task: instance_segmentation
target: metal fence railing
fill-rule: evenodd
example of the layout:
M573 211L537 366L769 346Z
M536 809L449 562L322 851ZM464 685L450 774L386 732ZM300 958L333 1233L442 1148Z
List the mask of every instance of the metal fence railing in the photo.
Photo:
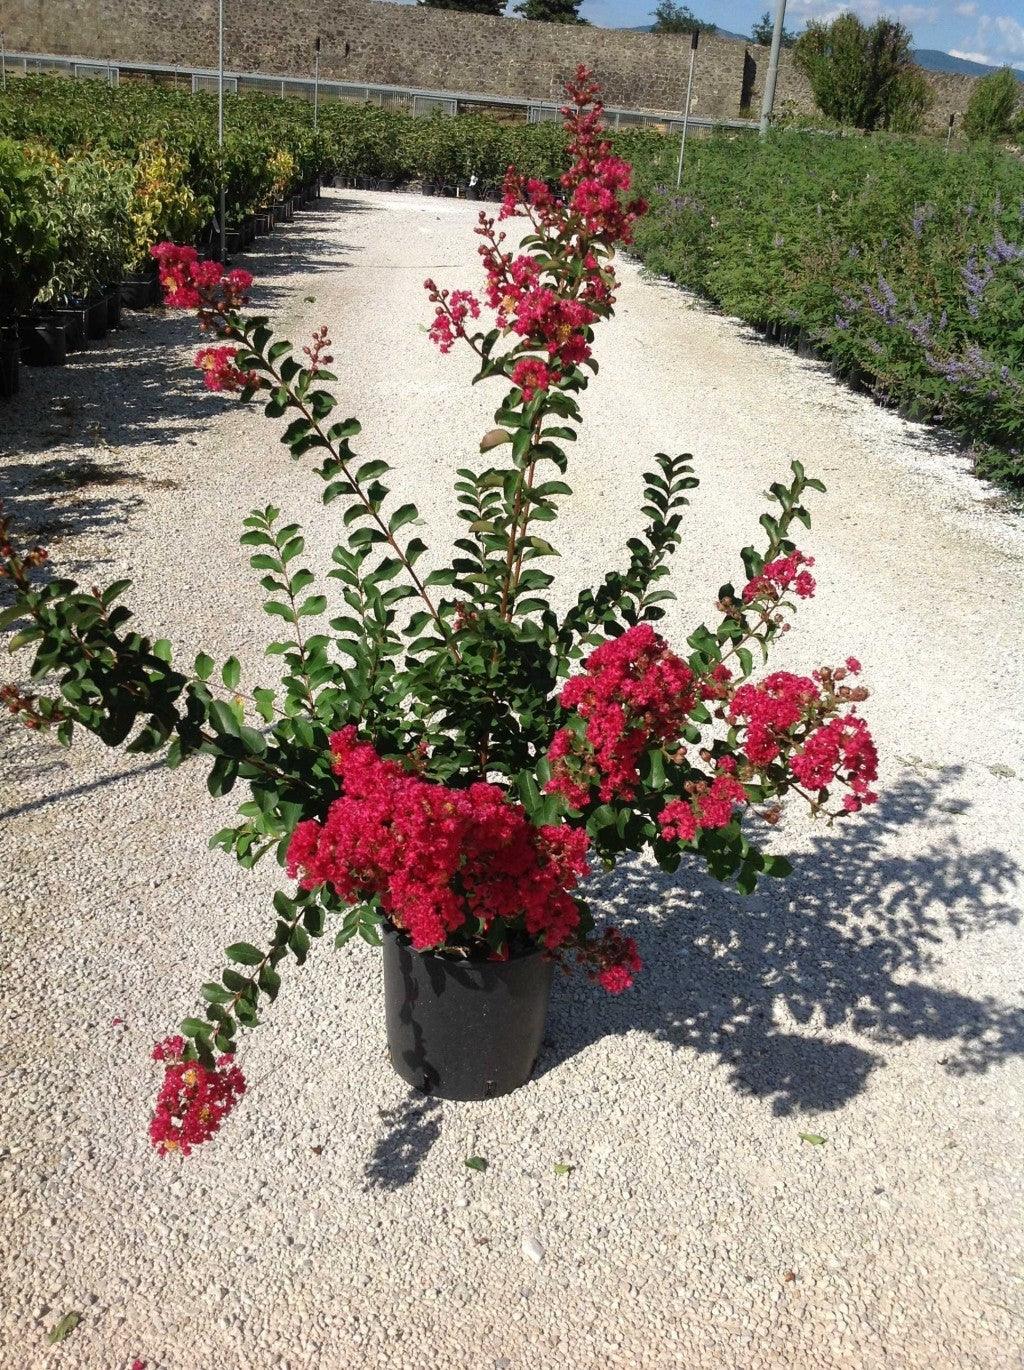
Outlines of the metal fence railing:
M503 117L537 123L559 118L560 103L463 91L444 91L367 83L252 73L232 72L224 76L224 89L230 93L252 91L312 101L315 86L320 101L338 100L398 109L419 116L489 110ZM193 92L218 90L218 72L207 68L144 62L102 62L81 57L13 52L4 53L6 77L46 72L76 79L103 80L109 84L149 82ZM651 126L668 133L682 132L682 112L606 107L606 118L612 129ZM718 129L757 132L756 119L712 119L691 115L687 124L691 133L711 132Z

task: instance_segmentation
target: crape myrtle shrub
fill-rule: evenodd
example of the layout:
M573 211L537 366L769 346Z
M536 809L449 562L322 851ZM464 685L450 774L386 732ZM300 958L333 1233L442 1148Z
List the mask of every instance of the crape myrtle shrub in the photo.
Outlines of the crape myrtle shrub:
M669 559L682 541L682 514L696 481L687 455L657 454L638 491L644 523L624 557L559 616L550 604L557 517L568 496L583 395L596 372L595 334L615 310L617 248L629 244L647 203L632 193L633 171L604 138L598 90L582 67L568 90L566 162L557 184L509 168L499 211L478 216L479 274L452 290L424 281L433 316L427 334L441 352L470 349L499 406L474 463L454 472L460 529L448 563L431 571L417 507L390 491L402 481L354 418L339 419L327 324L300 351L245 307L253 276L168 241L153 248L167 307L193 311L206 342L194 359L208 389L261 403L294 458L315 462L326 514L340 536L325 577L304 565L304 535L272 505L252 511L241 537L282 637L267 647L282 672L278 689L254 683L236 658L176 660L171 642L137 631L124 597L129 581L88 589L46 569L46 549L26 545L0 508L0 577L14 601L0 616L11 650L31 651L30 680L0 685L0 702L27 727L69 744L76 729L175 766L204 756L212 794L247 789L236 823L212 839L247 868L273 850L297 889L277 892L264 943L231 942L222 974L201 987L202 1007L154 1049L164 1074L149 1133L162 1152L184 1153L216 1132L246 1086L234 1056L237 1030L256 1026L282 986L282 969L330 929L338 946L389 925L419 949L457 958L502 960L534 948L621 994L643 968L634 939L616 926L597 928L579 885L591 869L613 867L626 852L646 851L668 872L694 860L743 891L791 871L783 857L762 850L743 823L758 814L757 840L780 818L782 800L794 797L831 823L876 801L877 754L859 704L868 697L854 656L803 675L776 669L758 679L799 602L815 594L814 562L790 537L811 525L805 497L824 488L793 461L790 480L772 484L758 542L740 552L741 576L708 593L714 614L673 646L654 629L673 597Z
M649 268L705 295L723 310L749 322L802 334L846 376L916 418L944 423L970 440L980 472L1019 489L1024 482L1024 170L1017 159L986 146L947 153L940 144L877 137L840 139L777 132L765 143L743 138L716 138L694 145L680 191L674 189L675 168L672 156L631 157L653 208L637 228L635 251Z

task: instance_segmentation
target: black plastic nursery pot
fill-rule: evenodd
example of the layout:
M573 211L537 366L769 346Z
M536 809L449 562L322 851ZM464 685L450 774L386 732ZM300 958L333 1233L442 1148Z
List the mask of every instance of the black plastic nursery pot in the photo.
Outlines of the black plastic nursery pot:
M20 352L17 326L0 325L0 399L10 399L19 392L19 372Z
M383 932L383 965L387 1045L392 1066L403 1080L426 1093L453 1100L480 1100L504 1096L525 1084L531 1075L543 1042L554 964L537 950L514 956L504 962L468 960L414 950L405 935L388 928Z
M64 327L66 353L71 354L84 348L87 331L85 306L69 304L55 308L54 314L57 321Z
M108 329L108 318L106 300L102 297L89 300L85 313L85 325L86 337L91 340L99 340L106 336Z
M108 286L104 295L107 311L107 320L108 328L113 329L121 328L121 304L119 288L115 286Z
M64 326L51 316L22 316L18 321L18 332L21 358L27 365L59 365L65 363L67 352Z
M126 308L139 310L147 308L155 302L159 294L159 282L148 276L131 276L122 280L120 284L120 297L121 305Z

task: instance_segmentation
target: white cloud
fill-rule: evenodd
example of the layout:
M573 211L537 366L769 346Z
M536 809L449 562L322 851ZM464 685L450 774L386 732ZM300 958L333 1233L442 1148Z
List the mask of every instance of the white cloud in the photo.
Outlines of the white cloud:
M1013 18L1008 16L1000 16L993 19L993 27L997 33L1001 51L1004 56L1017 58L1024 57L1024 25Z
M882 15L893 16L908 26L923 21L931 23L939 18L939 7L932 5L907 4L894 6L881 0L849 0L845 3L836 3L832 0L794 0L790 11L795 17L806 20L813 19L829 22L843 13L852 11L864 20L870 22Z
M965 17L974 17L977 13L977 3L969 2L971 3L963 3L955 5L955 10L956 14Z
M952 48L948 50L950 56L960 59L988 65L994 65L993 58L989 55L981 52L973 51L963 51Z

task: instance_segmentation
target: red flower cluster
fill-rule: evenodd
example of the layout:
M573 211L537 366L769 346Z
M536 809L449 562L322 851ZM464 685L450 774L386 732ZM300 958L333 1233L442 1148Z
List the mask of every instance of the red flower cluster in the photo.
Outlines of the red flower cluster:
M198 252L192 247L165 242L152 247L151 254L158 262L159 277L164 293L164 302L168 307L199 310L201 317L205 312L226 313L244 304L253 279L250 273L239 268L225 273L221 265L215 261L199 258Z
M561 825L533 827L520 805L511 803L499 787L481 782L459 791L409 775L398 763L381 759L370 744L358 741L352 725L333 735L334 770L342 780L342 796L333 803L323 823L311 819L297 824L286 858L289 874L300 875L305 889L327 882L344 901L355 904L378 896L381 909L420 949L443 945L453 933L469 924L470 934L484 935L497 921L521 926L528 936L552 950L567 940L579 924L579 910L570 892L588 871L586 831Z
M260 379L256 372L239 370L233 363L240 349L227 346L201 348L195 356L194 365L203 372L203 382L206 388L212 391L239 392L247 386L260 384Z
M674 799L665 804L658 817L658 822L666 841L691 842L700 829L724 828L731 821L735 807L746 803L747 799L744 788L734 775L735 764L730 757L719 759L716 773L712 779L692 782L687 785L688 799Z
M742 751L752 765L760 768L768 765L780 755L784 735L808 716L809 711L820 699L820 689L812 679L785 672L775 672L757 684L743 684L736 691L727 711L730 722L747 721Z
M244 1077L231 1055L222 1055L212 1069L197 1061L183 1060L184 1039L180 1036L171 1036L153 1046L152 1060L166 1064L164 1081L159 1092L149 1130L152 1144L165 1155L175 1151L186 1157L193 1147L211 1138L247 1088Z
M640 624L597 648L585 661L585 673L568 680L559 697L563 708L574 711L587 723L583 734L569 727L557 730L547 751L552 773L546 790L563 794L575 808L587 803L595 783L602 803L615 798L631 799L637 790L639 760L647 749L677 740L698 697L694 673L647 624Z
M765 564L760 574L752 578L743 589L742 595L744 602L749 603L756 598L761 597L777 600L790 590L801 598L809 598L813 596L816 586L814 578L806 568L814 566L814 559L807 557L797 549L790 554Z
M616 280L612 267L599 261L617 243L630 242L634 220L647 209L642 199L625 203L620 196L629 189L632 174L629 165L612 155L610 143L601 136L602 106L598 98L599 88L581 66L566 90L573 105L563 110L571 167L561 178L561 194L556 194L546 182L522 177L511 167L506 174L499 220L524 213L544 240L543 257L503 250L506 234L497 230L495 218L482 212L477 232L483 240L479 249L487 278L485 297L500 331L517 335L521 341L510 354L509 375L528 403L535 395L557 385L591 355L592 325L610 312ZM466 331L466 319L479 317L480 302L468 291L443 292L430 279L424 284L437 308L429 337L446 353Z
M810 791L819 791L838 780L850 788L851 793L844 796L843 807L848 812L858 812L863 805L876 802L877 794L869 787L877 778L877 752L866 722L851 711L843 716L833 718L810 734L800 751L791 758L789 765L793 774Z
M586 967L588 975L610 993L618 994L631 987L635 976L643 969L643 963L638 953L635 940L614 928L607 928L599 939L589 941L580 947L577 954L580 963Z

